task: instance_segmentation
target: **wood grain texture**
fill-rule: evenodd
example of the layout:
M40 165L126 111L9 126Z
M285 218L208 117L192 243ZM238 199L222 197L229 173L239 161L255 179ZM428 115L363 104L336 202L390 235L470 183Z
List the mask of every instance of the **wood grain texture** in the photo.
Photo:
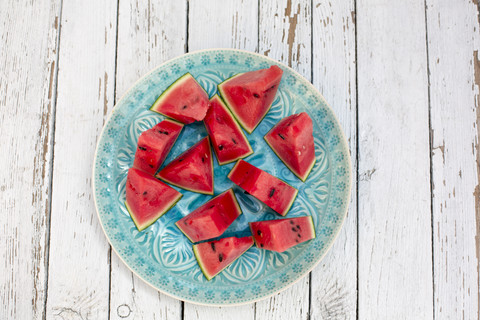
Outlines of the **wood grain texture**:
M105 3L92 0L77 2L65 1L62 10L55 133L55 152L53 172L52 204L47 309L47 319L108 319L109 284L109 248L98 219L94 206L91 187L92 165L97 140L107 115L113 105L114 89L116 21L117 13L116 2Z
M60 12L60 1L55 0L50 2L32 2L2 1L0 15L0 131L1 141L0 164L0 217L0 253L3 261L0 265L0 319L42 319L44 313L48 235L49 198L51 177L52 135L54 116L58 35L58 19Z
M355 33L355 8L354 1L332 1L318 0L313 2L312 22L313 56L313 83L324 96L338 117L349 143L353 175L351 201L349 205L349 211L341 233L327 255L313 271L311 279L311 319L356 319L357 289L357 216L356 181L356 98Z
M180 55L184 53L186 40L186 1L169 1L165 0L145 1L119 1L117 61L116 84L116 101L140 78L149 71L167 60ZM110 319L181 319L181 302L159 292L134 275L113 251L111 269Z
M428 48L429 58L431 121L433 189L433 218L435 319L479 319L479 267L480 245L480 155L479 145L480 133L480 107L479 103L480 65L478 53L480 45L478 4L467 1L428 1L427 4Z
M428 92L424 1L417 0L395 2L383 0L370 1L359 0L357 6L358 120L359 167L358 196L359 216L359 277L358 292L359 296L358 315L359 319L386 319L394 315L396 319L432 319L433 313L430 172L428 110Z
M220 47L242 49L252 51L256 51L258 47L258 0L226 1L219 0L209 1L194 0L189 2L189 30L188 45L189 51ZM232 319L230 320L253 320L255 316L254 304L249 304L244 306L221 308L200 306L188 303L184 304L184 320Z
M261 0L259 11L259 52L290 66L307 79L311 80L311 2L294 0L274 1ZM308 319L310 306L309 298L310 294L309 276L306 276L293 286L279 294L256 304L256 319Z

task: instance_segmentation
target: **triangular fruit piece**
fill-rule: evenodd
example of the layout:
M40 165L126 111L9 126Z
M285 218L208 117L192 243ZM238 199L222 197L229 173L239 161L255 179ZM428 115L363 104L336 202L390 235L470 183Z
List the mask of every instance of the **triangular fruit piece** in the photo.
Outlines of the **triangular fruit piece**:
M164 181L181 188L198 193L213 195L214 186L213 177L213 161L211 148L208 136L180 155L161 170L156 176Z
M214 238L221 236L224 232L242 212L232 189L230 189L210 200L183 218L176 222L177 227L193 242L197 242Z
M231 237L225 238L215 241L204 242L199 244L193 245L193 250L198 263L207 280L210 280L231 264L251 247L254 242L251 236L241 238Z
M226 80L218 85L218 90L226 104L229 108L240 124L248 133L252 133L267 113L273 103L283 72L278 66L274 65L269 68L238 74Z
M141 231L149 226L176 204L176 203L183 195L174 189L144 172L135 168L131 168L128 172L126 186L126 199L125 204L128 211L138 230Z
M289 116L279 121L264 137L266 141L272 149L290 170L302 181L306 180L315 163L315 151L312 125L312 121L307 113L303 112Z
M180 133L183 127L183 124L177 122L169 119L165 119L152 128L143 132L139 137L133 167L141 170L149 174L154 175L164 161Z
M311 216L305 216L303 217L299 217L284 219L273 220L253 222L249 223L251 231L257 247L278 252L283 252L288 249L295 246L300 243L316 238L314 225Z
M208 95L206 92L190 73L186 73L167 88L157 99L150 109L155 112L159 113L179 121L185 124L189 124L198 121L202 121L204 118L208 109L209 101Z
M243 189L279 214L283 216L287 214L297 195L298 190L283 181L243 160L239 160L232 169L228 175L229 179Z
M214 95L210 100L210 107L204 120L205 126L212 142L213 147L220 166L251 155L253 151L244 133L224 103L218 95Z

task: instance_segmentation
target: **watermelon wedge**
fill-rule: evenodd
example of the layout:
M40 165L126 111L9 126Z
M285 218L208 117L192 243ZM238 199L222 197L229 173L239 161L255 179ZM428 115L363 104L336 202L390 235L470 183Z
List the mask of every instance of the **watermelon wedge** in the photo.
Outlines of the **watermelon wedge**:
M300 217L264 221L253 222L249 223L251 231L255 241L256 246L260 248L279 252L283 252L288 249L298 244L312 239L316 237L314 225L311 216L306 216Z
M195 242L215 238L221 236L224 232L242 212L232 189L230 189L210 200L183 218L176 222L176 226L185 234L190 241Z
M167 88L157 99L150 109L151 110L186 124L192 123L196 121L202 121L207 113L209 103L208 95L206 92L190 73L186 73Z
M240 126L239 126L226 106L217 94L210 99L210 106L204 121L206 129L212 142L213 148L218 159L219 165L224 165L253 154L253 150L250 145Z
M133 167L141 170L149 174L154 175L164 161L180 133L183 128L183 124L177 122L169 119L165 119L152 128L143 132L139 137Z
M238 74L226 80L218 85L218 90L226 104L240 124L248 133L252 133L257 126L268 112L273 102L282 77L283 71L278 66L274 65L269 68Z
M179 192L144 172L135 168L131 168L128 172L126 186L126 199L125 204L128 211L138 230L141 231L149 226L176 204L176 202L183 196Z
M279 121L264 137L267 143L277 155L284 163L300 180L305 181L310 173L315 163L315 152L312 121L307 113L303 112L289 116Z
M251 247L254 242L251 236L240 238L233 237L225 238L215 241L204 242L199 244L193 245L193 250L198 263L207 280L210 280L231 264Z
M258 168L243 160L239 160L232 169L228 175L229 179L243 189L265 204L279 214L283 216L287 214L297 195L298 190L281 180Z
M157 173L156 177L175 186L194 192L213 195L214 188L213 175L213 160L211 148L208 136L180 155Z

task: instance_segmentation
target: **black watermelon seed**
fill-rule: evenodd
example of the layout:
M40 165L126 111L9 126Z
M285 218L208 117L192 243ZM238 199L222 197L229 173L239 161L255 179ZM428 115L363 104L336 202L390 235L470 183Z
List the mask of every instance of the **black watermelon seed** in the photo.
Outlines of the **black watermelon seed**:
M141 150L146 151L147 149L145 147L139 146L138 148Z
M257 230L257 233L260 237L262 234L261 230Z
M218 258L220 263L221 262L222 262L224 258L224 257L222 253L220 253Z
M294 240L298 243L299 243L299 240L297 239Z
M214 253L216 249L215 248L215 244L213 241L211 244L212 251L213 249Z
M282 140L285 140L285 137L281 134L280 133L278 134Z
M211 209L215 207L215 205L213 205L208 208Z
M293 224L295 223L291 220L290 219L290 224L294 225Z
M296 232L297 230L294 228L292 228L292 231Z
M233 137L232 139L233 143L236 144L238 143L236 141Z
M153 168L155 167L151 164L149 164L150 169L151 168Z
M183 160L183 159L179 159L178 162L184 161Z
M261 242L260 247L262 247L263 249L264 246L263 242L262 244Z
M296 225L297 229L300 230L300 226L298 225Z
M301 238L301 234L298 234L298 237Z
M270 191L269 198L271 198L274 194L276 190L274 189L276 188L272 188Z
M219 145L218 147L220 151L223 150L224 146L223 148L223 145Z
M184 109L188 108L187 107L187 105L185 105L181 108Z
M143 195L147 195L147 193L149 192L145 191L144 190Z
M201 159L203 164L205 161L205 159L202 157Z
M260 98L260 96L256 93L255 93L252 95L256 98Z
M248 195L250 194L246 191L244 191L244 194Z
M274 85L269 89L274 89L275 87L275 85Z

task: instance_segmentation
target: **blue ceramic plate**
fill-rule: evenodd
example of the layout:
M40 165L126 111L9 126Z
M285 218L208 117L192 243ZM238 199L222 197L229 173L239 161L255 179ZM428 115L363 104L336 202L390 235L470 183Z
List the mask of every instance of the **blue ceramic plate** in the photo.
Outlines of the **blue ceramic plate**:
M217 305L229 305L249 303L265 298L286 288L306 275L321 259L331 246L340 230L346 214L349 201L351 181L351 170L349 153L346 141L338 122L331 109L323 98L308 81L291 69L264 56L244 51L224 49L217 49L189 53L166 62L138 81L118 102L104 128L97 147L94 163L93 184L96 208L104 231L113 248L131 270L149 284L160 291L176 298L198 304ZM149 111L149 107L169 85L186 72L190 72L211 96L216 93L216 85L235 74L268 67L275 64L285 70L277 95L268 114L252 134L247 136L254 151L246 160L256 166L284 180L298 189L299 193L287 217L312 215L318 237L280 254L253 247L211 281L207 281L196 262L190 241L173 224L178 220L212 197L181 190L184 195L177 205L143 232L138 232L124 205L127 170L132 166L137 140L142 131L150 128L163 119L160 115ZM291 173L267 145L263 137L275 123L287 115L307 111L313 121L316 163L307 181L303 183ZM243 213L226 232L225 236L249 236L248 222L281 218L254 198L235 188ZM185 127L165 163L169 162L207 134L202 123L196 123ZM215 196L234 185L226 176L234 164L219 166L215 158L214 167Z

